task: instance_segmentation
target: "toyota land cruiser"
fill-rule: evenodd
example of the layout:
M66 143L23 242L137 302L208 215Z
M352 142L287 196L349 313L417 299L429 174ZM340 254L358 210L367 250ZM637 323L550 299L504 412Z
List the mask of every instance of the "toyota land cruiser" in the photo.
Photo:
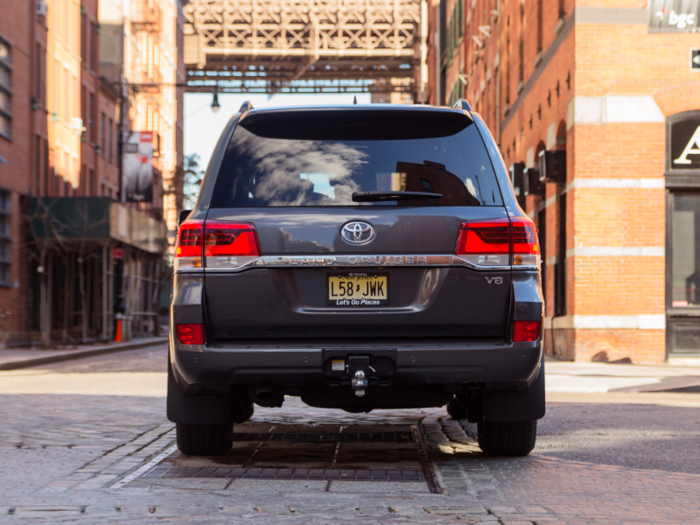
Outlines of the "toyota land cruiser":
M451 416L477 423L479 447L491 455L526 455L534 448L537 420L544 416L543 305L537 235L533 223L519 207L505 165L483 120L462 100L453 108L421 106L360 105L255 110L247 103L231 118L214 150L195 206L180 225L174 262L174 285L170 316L167 417L177 424L177 443L183 454L220 455L232 449L233 425L251 418L253 406L282 407L286 396L299 396L306 405L358 413L378 409L446 407Z

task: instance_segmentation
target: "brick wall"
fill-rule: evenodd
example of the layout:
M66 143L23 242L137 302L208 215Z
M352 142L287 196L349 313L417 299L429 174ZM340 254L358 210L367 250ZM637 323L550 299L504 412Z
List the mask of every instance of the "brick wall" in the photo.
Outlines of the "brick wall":
M10 273L7 285L0 286L0 329L3 342L12 339L12 335L26 327L26 303L24 291L27 275L25 245L23 230L22 196L30 192L31 175L33 174L32 147L35 135L45 133L37 123L39 111L32 111L31 100L34 93L32 62L37 43L41 44L43 36L43 23L35 16L33 3L0 0L0 37L11 47L11 137L0 136L0 154L7 162L0 164L0 188L9 192L9 235L10 239L9 252Z
M697 34L648 33L645 1L619 0L542 1L541 18L538 0L502 0L498 14L492 12L490 1L466 2L462 68L469 80L462 92L488 124L500 146L506 165L521 161L532 167L539 150L567 149L567 185L547 184L545 197L527 196L527 212L538 224L546 208L546 235L542 231L540 240L549 263L558 262L559 229L566 228L566 303L564 315L555 316L554 265L547 266L544 288L546 299L546 351L568 359L609 361L660 362L666 359L664 323L665 305L665 118L678 112L700 109L700 76L689 71L689 48L699 46ZM566 221L560 225L559 212L562 194L567 196ZM484 36L483 26L490 26L490 36ZM437 8L430 11L434 25ZM431 89L431 103L438 99Z

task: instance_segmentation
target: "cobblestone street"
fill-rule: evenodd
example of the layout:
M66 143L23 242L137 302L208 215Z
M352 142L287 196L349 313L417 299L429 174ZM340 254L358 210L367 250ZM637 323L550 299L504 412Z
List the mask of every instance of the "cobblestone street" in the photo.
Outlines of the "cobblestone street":
M341 411L312 409L289 397L282 409L257 408L251 422L237 426L233 451L223 458L186 458L175 449L173 424L165 419L166 348L162 346L0 374L2 428L0 434L0 523L143 523L153 519L168 523L301 523L378 522L542 524L697 523L700 512L700 395L689 393L548 393L547 416L540 423L537 447L530 457L513 459L486 458L475 445L475 426L448 418L443 409L391 411L351 414Z

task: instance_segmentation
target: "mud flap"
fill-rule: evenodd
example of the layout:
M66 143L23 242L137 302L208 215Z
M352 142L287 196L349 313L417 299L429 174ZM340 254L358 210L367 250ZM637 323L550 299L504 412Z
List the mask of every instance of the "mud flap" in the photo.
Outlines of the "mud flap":
M170 359L168 361L167 417L171 422L199 425L210 425L227 423L232 420L231 396L209 395L196 396L188 395L179 385L174 376Z
M540 419L545 416L545 368L543 355L539 375L528 391L522 392L499 392L483 395L483 420L497 422L528 421Z

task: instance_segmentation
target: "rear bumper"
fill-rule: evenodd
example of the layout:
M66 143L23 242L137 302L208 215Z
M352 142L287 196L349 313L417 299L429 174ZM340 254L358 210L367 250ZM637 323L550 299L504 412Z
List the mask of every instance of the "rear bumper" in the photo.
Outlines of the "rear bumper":
M538 374L543 350L541 342L505 344L430 344L395 346L389 344L322 347L281 346L199 347L183 349L183 345L174 344L171 337L170 356L178 383L188 392L203 386L269 384L291 387L321 386L342 383L342 379L330 375L324 365L331 357L337 359L352 355L389 356L395 363L393 371L383 384L409 386L474 383L486 385L487 390L525 390L533 383Z

